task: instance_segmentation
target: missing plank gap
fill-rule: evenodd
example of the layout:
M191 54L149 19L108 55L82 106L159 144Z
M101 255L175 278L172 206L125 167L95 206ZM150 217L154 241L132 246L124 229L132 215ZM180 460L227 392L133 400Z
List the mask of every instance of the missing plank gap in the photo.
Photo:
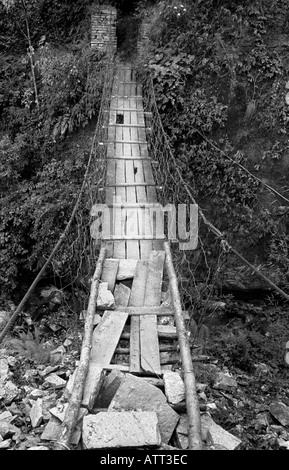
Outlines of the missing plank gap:
M117 113L116 116L116 124L124 124L124 115L122 114Z

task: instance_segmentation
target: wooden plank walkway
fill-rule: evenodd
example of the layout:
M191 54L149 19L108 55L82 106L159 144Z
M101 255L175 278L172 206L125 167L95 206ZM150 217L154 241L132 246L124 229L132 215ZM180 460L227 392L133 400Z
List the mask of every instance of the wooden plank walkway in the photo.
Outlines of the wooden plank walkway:
M115 294L116 305L114 311L105 311L99 324L94 331L91 355L91 361L101 367L114 368L113 357L125 325L130 330L129 359L128 364L121 364L120 368L127 367L130 372L140 374L144 373L158 376L162 374L158 332L158 317L166 312L161 306L163 274L165 256L162 243L156 236L162 236L162 225L155 227L157 196L152 167L148 149L141 87L137 83L135 75L131 65L119 63L115 74L109 111L109 120L106 145L107 153L107 167L105 191L106 204L111 207L103 222L104 227L110 227L109 235L102 240L108 246L108 258L105 262L101 280L108 283L108 289ZM118 280L118 271L124 260L131 260L135 265L135 269L130 278L130 287ZM172 314L173 310L167 308L166 314Z
M114 79L110 105L107 147L106 204L112 204L115 198L118 204L139 203L146 204L157 203L157 196L151 162L149 158L144 115L141 86L137 84L134 72L130 64L119 64ZM162 249L162 240L153 240L154 230L150 213L151 209L145 207L140 209L132 208L115 209L111 215L113 219L113 231L110 236L115 239L109 252L112 257L118 259L148 259L152 249Z

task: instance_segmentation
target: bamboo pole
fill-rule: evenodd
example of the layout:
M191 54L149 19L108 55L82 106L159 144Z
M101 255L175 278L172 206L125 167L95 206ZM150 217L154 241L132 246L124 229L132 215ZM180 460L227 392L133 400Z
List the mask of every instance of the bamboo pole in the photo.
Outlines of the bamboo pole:
M79 412L84 389L86 377L88 372L92 338L94 317L98 292L99 282L102 272L103 265L106 253L106 249L105 245L102 245L94 274L92 280L89 300L84 329L84 337L82 345L80 360L77 369L74 385L69 403L61 429L59 441L55 445L55 450L62 450L69 449L69 447L73 431L76 424Z
M201 425L200 412L196 388L196 383L190 349L187 338L185 325L182 313L182 308L179 293L177 279L172 260L170 246L168 242L164 242L164 248L166 255L165 262L170 284L170 288L172 296L173 305L175 312L175 319L178 338L180 348L180 352L184 377L184 382L186 394L186 403L188 419L188 427L189 449L192 450L203 450L203 446L201 432Z

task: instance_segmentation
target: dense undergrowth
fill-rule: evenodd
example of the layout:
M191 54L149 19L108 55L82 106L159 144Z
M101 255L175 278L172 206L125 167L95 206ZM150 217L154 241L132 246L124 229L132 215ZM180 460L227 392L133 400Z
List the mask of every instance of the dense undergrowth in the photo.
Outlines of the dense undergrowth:
M11 294L18 285L19 275L25 273L35 275L44 263L67 223L81 185L87 159L87 152L83 149L77 152L71 148L71 138L96 117L99 109L105 59L103 55L89 48L90 1L69 1L61 2L54 0L42 2L20 0L0 2L0 206L0 281L2 294Z
M228 240L252 262L268 273L281 286L288 289L289 273L288 229L289 217L288 204L282 199L266 190L264 183L272 186L288 197L289 190L288 137L289 108L285 100L288 78L287 39L289 24L289 5L285 0L225 1L204 0L192 2L172 0L155 4L141 13L148 25L149 42L143 65L149 68L153 77L157 103L163 123L185 179L194 189L197 201L211 222L227 235ZM208 254L217 256L220 247L210 239L203 239ZM247 174L240 165L251 171L259 180Z

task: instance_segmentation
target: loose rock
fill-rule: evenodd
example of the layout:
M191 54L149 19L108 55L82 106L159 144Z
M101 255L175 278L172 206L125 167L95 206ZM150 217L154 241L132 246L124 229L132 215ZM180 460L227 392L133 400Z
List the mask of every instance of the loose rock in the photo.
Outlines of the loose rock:
M124 378L113 399L108 409L110 411L130 411L135 410L150 411L154 411L157 413L159 428L163 442L168 443L179 419L179 415L167 404L166 398L162 391L142 379L129 374L127 374Z
M121 259L119 263L119 265L116 280L121 280L130 279L134 277L137 263L137 260Z
M169 403L173 404L173 405L177 404L181 402L185 399L185 388L184 383L180 375L176 372L169 371L165 371L163 375L164 384L165 388L165 393L167 397Z
M0 383L6 381L4 380L8 379L9 373L9 368L8 361L6 358L2 358L1 360L0 358Z
M12 440L10 439L6 439L1 442L0 443L0 449L8 449L10 447Z
M40 398L39 397L36 401L36 402L31 409L30 414L31 424L33 428L34 428L38 427L41 423L43 419L42 403L42 399Z
M11 437L15 435L19 435L21 432L19 428L8 422L4 420L5 421L0 421L0 434L3 439L6 439Z
M61 421L56 418L52 416L46 426L43 432L40 437L42 439L40 440L57 441L58 439L60 434L61 428Z
M279 401L278 402L274 402L270 405L269 409L271 414L284 426L288 426L289 424L289 407L287 406L283 403Z
M219 445L224 447L228 450L234 450L238 448L242 441L238 438L224 429L220 425L216 424L209 414L206 413L201 416L201 424L203 431L207 430L210 434L214 445Z
M13 382L9 381L8 381L4 383L0 383L0 399L2 399L5 405L10 405L17 397L19 393L19 389L17 387Z
M49 448L45 446L34 446L27 449L28 450L36 451L43 450L49 450Z
M103 282L99 284L99 287L97 301L97 308L103 310L111 310L115 308L115 304L114 297L110 290L108 290L108 283L104 282Z
M62 379L62 378L55 374L50 374L52 375L47 376L44 381L48 384L52 386L57 389L64 387L66 385L66 381Z
M131 290L130 289L130 288L121 283L115 285L114 294L115 305L118 306L124 306L128 304L129 299Z
M230 375L227 373L221 372L217 374L217 377L215 382L213 386L213 388L223 390L231 390L237 388L238 385L236 380Z

